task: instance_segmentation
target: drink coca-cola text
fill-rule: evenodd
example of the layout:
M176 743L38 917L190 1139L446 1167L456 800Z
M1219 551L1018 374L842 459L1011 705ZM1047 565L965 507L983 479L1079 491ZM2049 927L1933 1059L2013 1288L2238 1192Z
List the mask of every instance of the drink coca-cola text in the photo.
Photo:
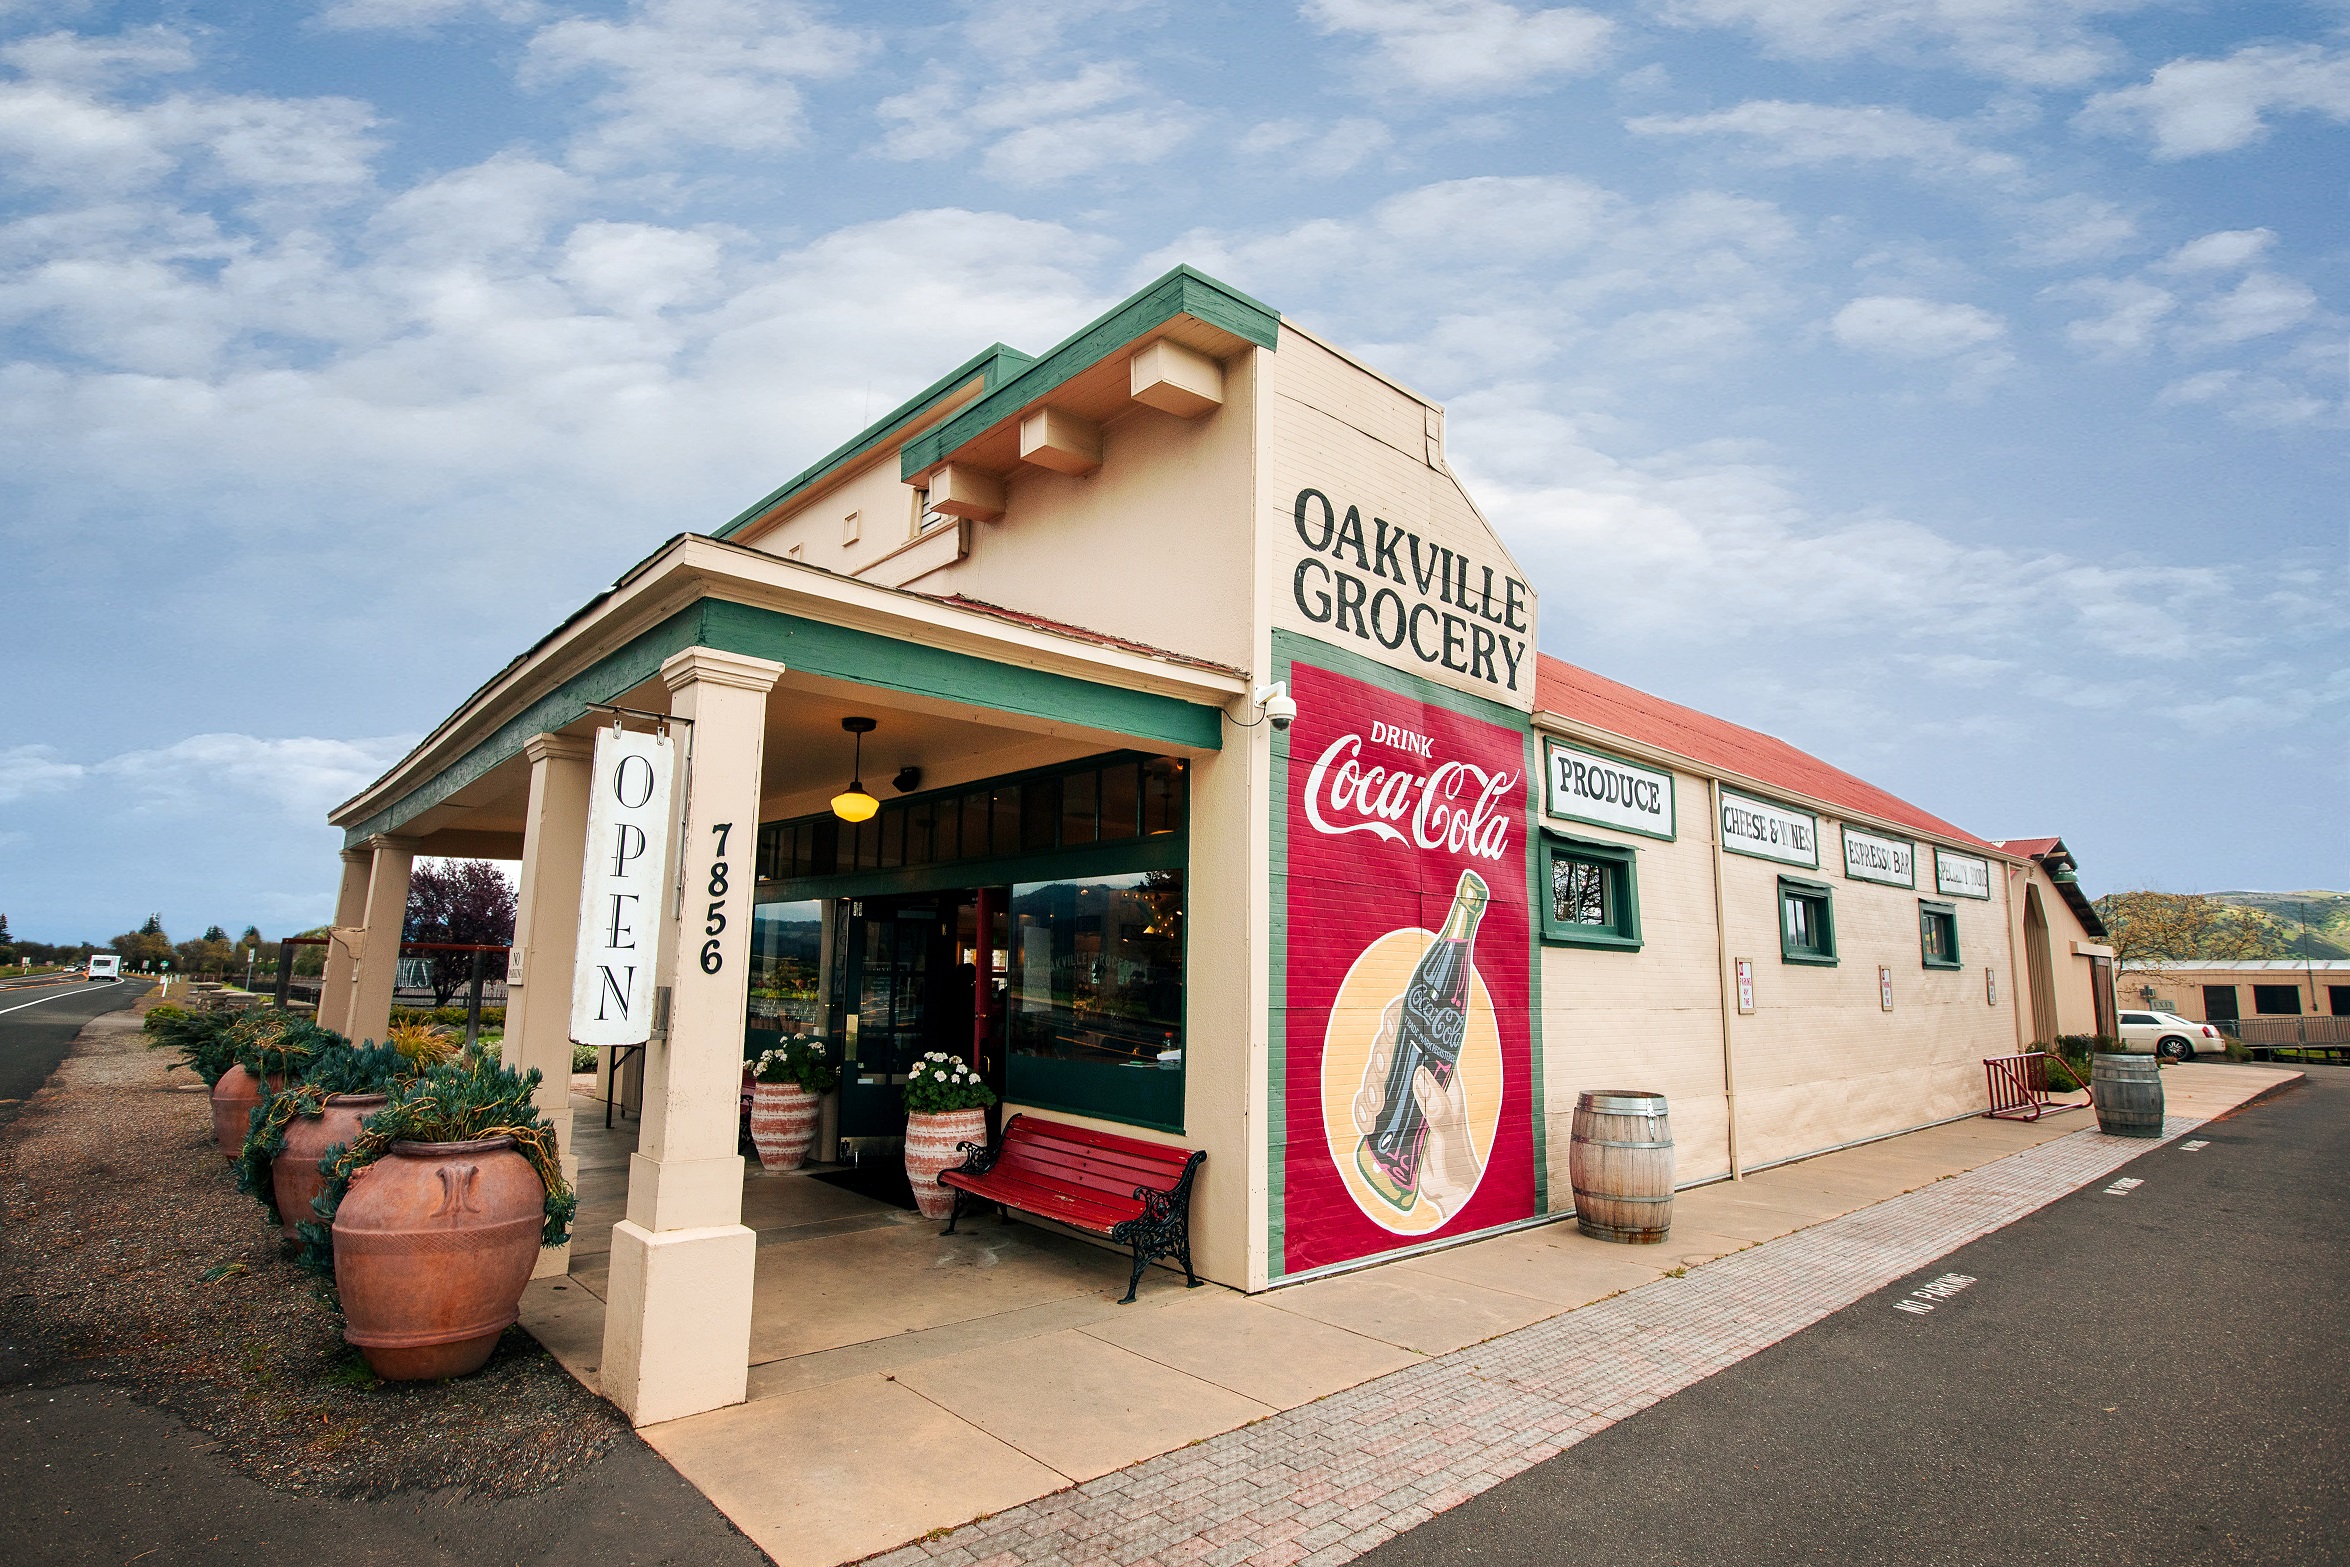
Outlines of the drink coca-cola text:
M1336 739L1316 761L1306 780L1303 806L1308 823L1319 833L1336 836L1366 831L1387 842L1414 842L1419 847L1498 861L1507 851L1521 773L1490 772L1467 762L1446 761L1423 773L1411 767L1362 766L1363 735L1354 732Z

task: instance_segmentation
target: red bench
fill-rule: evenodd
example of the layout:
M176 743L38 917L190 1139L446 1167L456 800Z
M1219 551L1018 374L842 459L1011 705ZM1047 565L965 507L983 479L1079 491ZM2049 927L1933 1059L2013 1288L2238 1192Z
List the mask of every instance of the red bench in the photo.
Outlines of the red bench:
M1189 1287L1198 1287L1189 1251L1188 1202L1194 1175L1205 1153L1144 1141L1023 1115L1014 1115L991 1146L964 1142L965 1164L940 1172L939 1182L957 1193L946 1233L952 1234L968 1203L987 1202L1044 1217L1133 1249L1130 1287L1120 1304L1133 1302L1146 1262L1162 1257L1181 1261Z

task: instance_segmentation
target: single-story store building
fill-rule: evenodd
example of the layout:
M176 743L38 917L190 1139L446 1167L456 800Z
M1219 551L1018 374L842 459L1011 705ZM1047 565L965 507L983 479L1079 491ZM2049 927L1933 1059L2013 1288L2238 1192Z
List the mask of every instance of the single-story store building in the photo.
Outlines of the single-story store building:
M2114 955L2103 920L2080 885L2078 862L2060 837L1997 840L1999 848L2026 861L2015 885L2018 967L2024 987L2028 1039L2045 1044L2065 1035L2116 1036L2117 1006Z
M736 1113L745 1052L784 1033L815 1033L845 1068L827 1136L864 1146L902 1133L905 1074L928 1049L965 1054L1015 1111L1204 1151L1192 1202L1193 1257L1205 1278L1252 1292L1567 1213L1569 1124L1579 1090L1635 1087L1669 1095L1682 1182L1704 1181L1980 1110L1983 1061L2038 1037L2012 976L2033 906L2045 930L2070 901L2026 896L2037 865L1776 740L1537 653L1540 595L1446 464L1443 409L1240 292L1180 267L1039 357L998 345L968 360L721 527L672 538L493 677L370 788L330 814L347 842L322 1020L359 1037L384 1031L412 857L473 854L521 861L506 1051L547 1074L545 1113L568 1128L569 1025L583 915L593 735L668 721L682 751L668 823L680 890L610 931L652 955L658 1028L642 1059L642 1126L613 1250L601 1384L641 1424L742 1400L753 1281ZM853 821L831 804L858 770L888 797Z
M2119 978L2124 1004L2169 1012L2196 1022L2233 1023L2245 1020L2325 1016L2350 1018L2350 959L2145 960L2133 964Z

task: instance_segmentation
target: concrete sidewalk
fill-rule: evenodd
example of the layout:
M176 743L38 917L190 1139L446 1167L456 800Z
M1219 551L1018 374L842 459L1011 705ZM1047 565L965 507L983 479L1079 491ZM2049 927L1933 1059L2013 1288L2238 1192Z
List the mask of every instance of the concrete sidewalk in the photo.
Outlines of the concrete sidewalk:
M2016 1217L2155 1145L2102 1137L2079 1109L2034 1123L1963 1120L1681 1193L1667 1243L1638 1249L1592 1241L1560 1223L1253 1297L1157 1282L1134 1307L1112 1305L1124 1264L1109 1253L1051 1252L1077 1285L1039 1291L1033 1263L1008 1266L1001 1309L989 1309L982 1274L943 1280L967 1292L950 1322L893 1333L894 1308L879 1311L880 1336L849 1343L828 1323L807 1353L779 1355L754 1368L751 1403L644 1429L645 1438L784 1567L828 1567L930 1535L904 1561L1342 1560L1667 1392L1784 1336L1866 1289ZM535 1283L524 1321L591 1383L602 1305L577 1261L573 1280ZM2164 1072L2173 1133L2298 1078L2291 1070L2196 1063ZM1561 1423L1550 1391L1500 1396L1487 1361L1558 1365L1563 1343L1579 1381L1574 1418ZM1727 1337L1706 1328L1685 1346L1655 1340L1647 1300L1663 1289L1744 1323ZM1341 1486L1381 1446L1434 1462L1379 1465ZM1844 1232L1873 1225L1898 1232L1894 1244ZM898 1251L927 1245L927 1233L903 1226ZM1432 1429L1433 1408L1462 1406ZM1629 1351L1637 1366L1601 1371Z

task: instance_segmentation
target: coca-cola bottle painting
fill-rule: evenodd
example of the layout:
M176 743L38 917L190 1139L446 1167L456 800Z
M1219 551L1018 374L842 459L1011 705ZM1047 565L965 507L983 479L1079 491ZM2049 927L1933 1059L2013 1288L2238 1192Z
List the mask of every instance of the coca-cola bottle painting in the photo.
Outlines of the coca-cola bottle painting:
M1380 1029L1352 1107L1360 1138L1355 1151L1356 1169L1374 1197L1402 1216L1431 1203L1436 1223L1450 1217L1474 1192L1482 1172L1459 1072L1474 986L1474 940L1490 894L1486 883L1474 872L1462 872L1442 928L1420 956L1401 995L1383 1009Z

